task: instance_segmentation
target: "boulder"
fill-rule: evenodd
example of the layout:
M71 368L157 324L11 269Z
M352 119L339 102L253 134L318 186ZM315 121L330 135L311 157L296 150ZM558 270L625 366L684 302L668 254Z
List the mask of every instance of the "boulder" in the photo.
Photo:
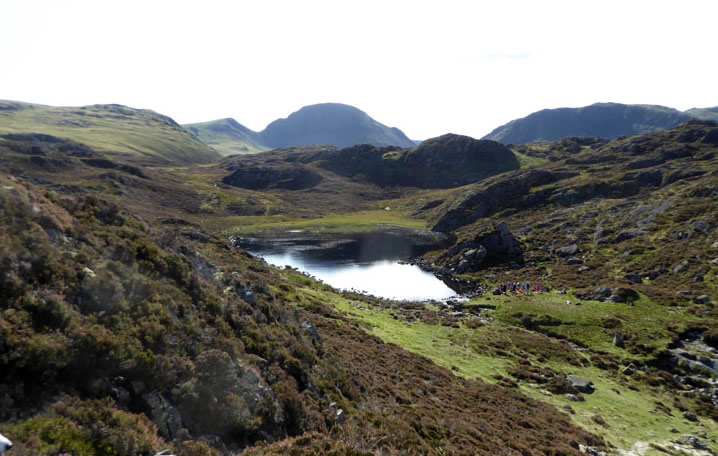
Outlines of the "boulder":
M592 300L597 301L605 302L608 298L612 296L613 292L612 288L604 287L598 287L594 292L589 295L588 299Z
M624 340L621 334L616 333L613 338L613 345L619 348L624 348Z
M554 253L559 256L567 257L575 255L579 250L577 245L575 243L570 245L555 249Z
M631 303L639 299L640 295L634 290L630 288L620 287L615 289L609 299L611 301L617 303Z
M637 284L641 284L642 282L642 278L640 274L632 273L628 273L623 277L627 280L633 283Z
M631 229L619 233L614 239L613 243L618 243L622 242L626 240L632 239L641 235L645 233L641 230L637 229Z
M686 435L680 438L679 442L685 445L701 450L709 450L708 445L695 436L690 435Z
M590 381L574 375L568 375L567 378L571 385L575 388L582 393L590 394L594 392L595 390L592 382Z
M688 411L684 411L683 414L684 418L689 421L696 422L698 421L698 418L696 414L692 412Z
M687 270L690 265L691 264L687 261L685 260L673 267L672 272L674 274L679 274L684 271Z
M712 265L714 266L718 266L718 257L714 259L711 262Z
M699 304L707 304L711 302L711 300L709 296L707 295L701 295L693 299L694 303Z

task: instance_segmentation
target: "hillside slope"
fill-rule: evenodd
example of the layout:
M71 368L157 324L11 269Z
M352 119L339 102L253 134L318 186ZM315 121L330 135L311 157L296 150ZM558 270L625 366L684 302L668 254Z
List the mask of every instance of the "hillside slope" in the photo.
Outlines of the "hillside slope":
M622 136L628 136L671 128L694 118L688 112L684 113L671 108L649 105L629 105L614 103L597 103L586 107L574 108L545 109L515 120L497 128L483 138L497 141L506 144L521 144L552 141L571 136L586 137L600 137L612 139Z
M224 156L238 154L255 153L269 150L269 147L263 144L259 134L238 123L236 120L229 118L200 123L188 124L182 126L195 137L215 150Z
M81 143L122 161L151 164L178 164L207 163L216 160L220 155L190 135L169 117L147 110L141 110L118 105L97 105L78 107L56 107L9 101L0 101L0 136L34 134L51 135Z
M480 381L458 378L430 361L365 333L363 327L333 308L333 303L354 301L293 271L281 273L211 234L183 234L183 229L203 230L175 218L154 226L106 197L54 187L36 187L6 174L0 177L0 342L0 420L4 434L14 440L18 454L151 455L165 449L184 456L232 454L258 444L255 453L292 449L292 454L336 453L499 454L525 453L579 455L578 444L603 447L603 440L573 426L566 414L514 391Z

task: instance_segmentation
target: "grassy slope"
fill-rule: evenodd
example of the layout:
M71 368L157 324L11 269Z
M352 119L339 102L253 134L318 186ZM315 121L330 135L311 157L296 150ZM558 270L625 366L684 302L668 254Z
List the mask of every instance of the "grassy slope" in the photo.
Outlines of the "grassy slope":
M268 146L262 145L258 138L252 138L256 133L252 132L233 121L233 119L224 119L214 121L182 125L182 127L202 142L211 147L222 155L227 156L237 154L250 154L262 152L270 150Z
M665 348L668 337L665 327L665 321L697 322L697 317L682 315L644 299L633 308L622 305L593 302L585 302L583 307L566 306L562 296L546 295L507 299L480 298L471 304L498 305L498 310L489 314L493 320L476 329L463 324L457 327L419 320L411 322L395 316L401 315L400 307L337 296L315 288L305 288L300 292L313 299L331 303L351 317L366 324L368 332L429 359L461 376L495 382L499 376L508 377L508 370L519 360L530 360L534 365L548 367L556 371L591 379L596 387L594 394L584 395L586 402L574 402L561 395L550 394L539 385L521 383L520 390L532 397L552 404L562 409L570 407L572 421L604 438L616 447L628 450L640 443L650 442L669 447L676 434L687 434L696 430L696 426L683 418L681 412L670 404L677 397L662 389L611 371L567 361L573 359L589 359L589 355L580 353L541 335L513 326L515 318L510 317L520 311L554 316L566 322L568 339L588 344L594 353L624 354L610 344L610 334L600 326L600 320L607 315L622 315L631 326L633 330ZM699 429L709 435L718 434L718 423L704 418ZM608 425L598 425L594 418L599 414ZM664 454L655 447L643 454ZM624 360L626 364L637 359L629 354ZM625 313L634 313L638 318L631 318ZM662 411L657 404L667 407Z
M114 157L133 162L166 164L175 163L200 163L213 161L219 157L217 153L192 137L171 119L148 110L141 110L115 105L96 105L81 107L55 107L14 102L0 101L0 135L22 133L38 133L52 135L77 141Z

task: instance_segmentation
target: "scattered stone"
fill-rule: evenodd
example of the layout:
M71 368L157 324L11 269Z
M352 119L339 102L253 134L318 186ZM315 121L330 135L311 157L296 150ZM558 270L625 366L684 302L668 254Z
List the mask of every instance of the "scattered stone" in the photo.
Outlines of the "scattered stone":
M343 424L345 420L345 414L343 410L344 409L338 409L336 412L336 417L335 419L338 424Z
M566 398L571 401L576 402L580 402L585 401L582 397L571 393L567 393L569 394L566 394Z
M567 260L567 264L570 265L576 265L583 264L583 260L579 258L575 257L572 257Z
M642 278L640 274L632 273L628 273L623 277L627 280L633 283L637 284L641 284L642 282Z
M674 274L678 274L686 270L690 265L691 264L687 261L685 260L673 267L672 272Z
M686 297L691 295L691 292L688 290L680 290L675 293L677 294Z
M629 376L633 374L637 368L634 364L631 363L622 370L622 373Z
M577 271L580 273L587 272L593 269L592 267L588 266L582 266L577 269Z
M622 242L626 240L632 239L645 233L641 230L637 229L630 229L632 230L627 230L622 232L617 235L613 242L618 243Z
M704 276L700 275L696 275L695 277L694 275L693 282L695 283L699 283L704 281Z
M684 418L689 421L696 422L698 421L698 419L695 413L688 411L684 411L683 414Z
M574 375L568 375L567 378L571 385L575 388L582 393L590 394L594 392L595 390L593 383L589 380L584 379Z
M312 323L311 321L307 320L301 324L302 329L303 329L313 338L321 345L322 345L322 340L316 329Z
M704 450L708 450L709 448L707 444L703 442L698 438L691 435L687 435L680 438L679 442L686 445L697 449Z
M624 340L621 334L616 333L615 335L614 333L613 342L614 346L618 347L619 348L624 348Z
M710 297L707 295L701 295L693 299L693 302L697 304L709 304L711 301Z
M582 453L587 454L591 456L606 456L606 453L602 451L595 447L585 446L581 444L579 444L579 451Z
M600 237L595 241L597 245L603 245L611 243L607 237Z
M716 249L718 249L718 241L714 242L711 246L711 248Z
M714 259L711 262L712 265L714 266L718 266L718 257Z
M575 255L579 250L577 245L576 244L572 244L567 246L559 248L555 250L555 254L566 257Z
M91 269L87 267L85 267L82 272L85 277L96 277L96 273Z

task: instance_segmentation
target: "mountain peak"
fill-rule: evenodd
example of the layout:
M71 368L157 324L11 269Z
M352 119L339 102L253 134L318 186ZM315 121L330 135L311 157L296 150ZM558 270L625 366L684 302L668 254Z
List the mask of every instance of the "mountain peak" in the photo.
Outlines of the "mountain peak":
M355 107L339 103L323 103L305 106L283 119L279 119L269 124L265 130L259 134L266 145L277 148L307 145L327 144L342 147L347 147L358 144L369 144L377 146L386 146L413 147L414 143L400 130L396 128L391 128L376 121L363 111Z

